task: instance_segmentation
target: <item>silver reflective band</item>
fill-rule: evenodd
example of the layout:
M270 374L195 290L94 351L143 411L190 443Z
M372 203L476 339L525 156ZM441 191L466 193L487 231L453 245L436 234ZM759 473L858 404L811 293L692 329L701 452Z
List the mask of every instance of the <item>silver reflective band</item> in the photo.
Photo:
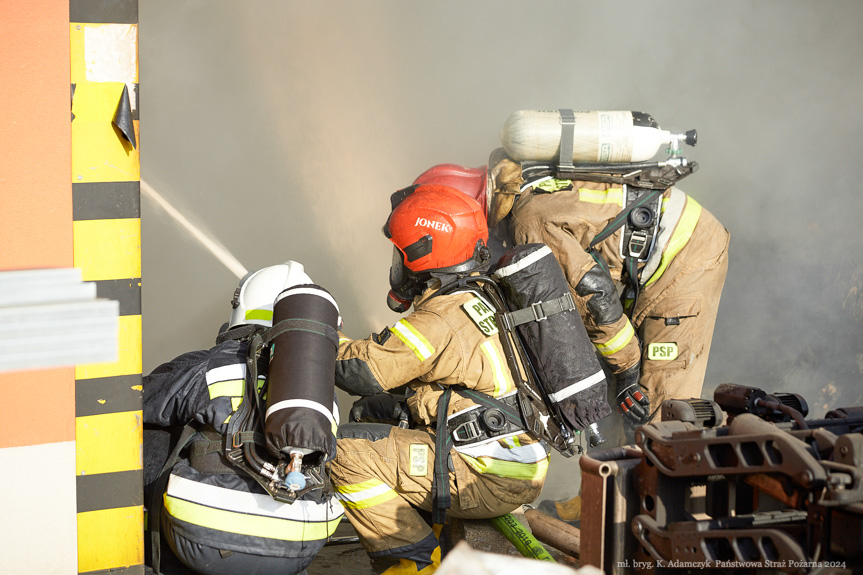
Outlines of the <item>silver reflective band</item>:
M603 371L600 371L592 375L555 393L549 395L550 399L556 402L558 402L586 389L605 380L605 375Z
M495 277L501 278L509 276L529 266L538 261L542 258L553 254L548 246L544 245L543 246L530 254L528 256L517 262L508 266L498 269L494 274Z

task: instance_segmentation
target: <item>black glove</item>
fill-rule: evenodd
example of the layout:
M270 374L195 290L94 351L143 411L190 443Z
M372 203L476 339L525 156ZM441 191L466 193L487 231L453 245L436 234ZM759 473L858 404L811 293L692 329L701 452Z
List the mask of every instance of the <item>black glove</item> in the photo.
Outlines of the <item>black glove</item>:
M410 424L410 413L407 407L404 395L383 393L364 397L354 403L349 413L349 422L376 423L386 423L407 428Z
M636 366L617 375L617 408L626 422L632 425L642 425L647 423L651 417L650 400L638 385L639 367Z

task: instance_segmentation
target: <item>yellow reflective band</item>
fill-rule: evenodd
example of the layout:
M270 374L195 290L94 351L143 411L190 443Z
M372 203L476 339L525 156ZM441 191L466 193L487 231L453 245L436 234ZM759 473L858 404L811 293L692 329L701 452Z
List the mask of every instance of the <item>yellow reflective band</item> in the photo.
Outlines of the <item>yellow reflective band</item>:
M493 341L486 341L481 345L481 349L490 362L492 366L493 375L495 384L494 397L498 397L511 390L508 379L504 374L501 359L494 345Z
M236 411L242 403L243 399L242 397L232 397L231 399L232 411Z
M403 319L396 323L393 327L393 333L407 345L416 355L420 361L424 361L429 358L435 353L435 349L422 334L421 334L409 323Z
M594 345L603 356L609 356L623 349L633 338L635 333L632 324L627 320L626 325L608 341L604 344L600 343Z
M372 507L398 497L398 493L378 479L374 479L359 484L340 486L336 486L336 491L340 499L344 506L356 509L362 509Z
M667 208L667 204L670 202L670 198L663 197L661 204L661 213L663 213L664 214Z
M351 341L352 341L352 339L347 337L340 337L339 340L339 346L340 346Z
M273 317L273 310L255 309L245 311L245 319L249 320L253 320L272 321Z
M695 228L701 213L701 206L691 196L687 196L686 205L674 232L664 251L658 268L646 283L645 287L659 279L675 256L679 253L688 242Z
M224 397L228 396L239 397L243 395L245 380L228 380L209 385L208 388L209 397L211 400L217 397Z
M579 200L590 203L601 204L616 204L623 208L623 190L620 188L610 188L606 190L596 190L581 188L579 190Z
M200 526L220 531L227 531L243 535L299 542L303 541L322 540L333 534L340 521L341 516L327 522L304 522L280 518L258 516L213 508L173 497L165 494L164 499L165 509L176 518Z
M492 475L509 478L528 480L541 480L546 474L548 469L549 459L545 458L535 463L523 463L511 461L507 461L486 457L475 458L462 454L462 457L469 466L479 473Z

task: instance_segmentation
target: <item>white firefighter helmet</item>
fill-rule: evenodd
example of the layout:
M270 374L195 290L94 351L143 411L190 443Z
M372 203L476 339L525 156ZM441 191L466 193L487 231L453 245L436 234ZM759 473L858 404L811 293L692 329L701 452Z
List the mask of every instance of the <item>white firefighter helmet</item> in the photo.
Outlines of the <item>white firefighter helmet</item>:
M314 283L310 277L304 272L304 267L301 263L294 261L288 261L284 263L266 267L248 274L242 279L239 286L235 291L232 303L232 311L228 329L245 324L255 324L267 327L272 327L274 301L279 294L286 289L297 285Z

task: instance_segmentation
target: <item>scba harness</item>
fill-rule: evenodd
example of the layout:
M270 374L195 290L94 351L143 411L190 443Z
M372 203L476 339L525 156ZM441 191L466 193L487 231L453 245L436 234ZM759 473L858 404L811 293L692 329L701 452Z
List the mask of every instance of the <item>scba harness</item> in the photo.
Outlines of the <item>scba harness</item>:
M179 559L197 572L214 574L240 572L271 573L302 572L333 533L345 512L332 490L325 463L335 457L338 408L335 401L334 368L337 345L338 310L329 292L311 283L286 289L275 299L272 328L235 329L220 336L219 341L237 340L247 347L245 363L230 367L244 368L243 395L228 419L224 434L208 427L187 425L157 481L150 506L151 560L155 572L160 573L160 530Z
M543 244L528 244L513 247L505 253L493 274L461 277L442 287L436 295L466 291L476 294L480 304L466 303L466 309L480 330L488 336L502 331L500 339L516 388L513 393L497 398L470 389L447 387L438 403L433 496L435 503L433 521L441 522L450 503L448 474L450 449L496 438L500 436L524 432L568 457L581 451L575 436L612 412L606 401L607 383L560 266L548 247ZM477 406L447 416L449 399L453 393L472 400ZM494 314L489 322L489 310Z

